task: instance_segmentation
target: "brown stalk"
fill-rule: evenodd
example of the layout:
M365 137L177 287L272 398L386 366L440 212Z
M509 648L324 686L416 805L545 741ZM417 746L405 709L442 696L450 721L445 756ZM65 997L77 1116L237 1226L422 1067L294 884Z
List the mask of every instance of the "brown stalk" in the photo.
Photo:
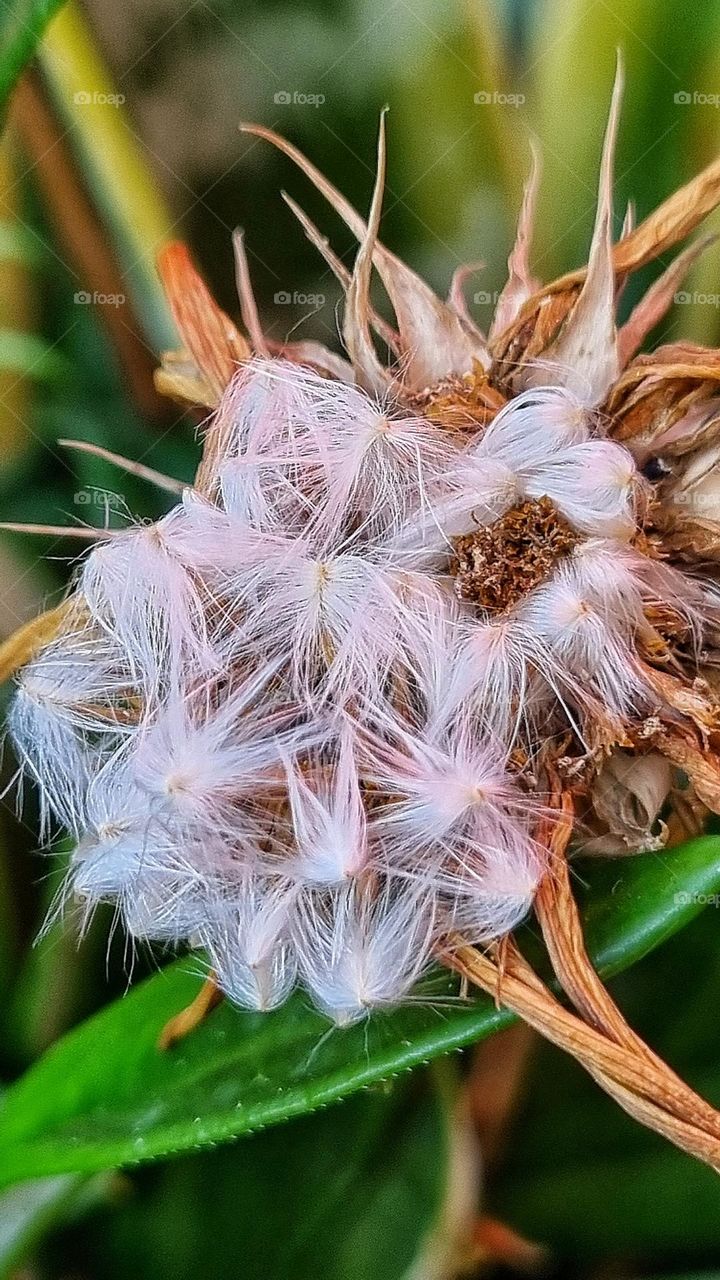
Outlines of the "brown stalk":
M545 820L541 834L551 857L549 868L536 893L535 908L554 971L577 1013L565 1009L534 972L511 941L491 958L459 942L448 961L466 978L483 988L552 1042L572 1054L628 1113L684 1150L720 1170L720 1114L684 1083L642 1040L627 1023L594 970L586 949L577 906L572 894L566 852L573 827L573 803L571 794L556 785L551 801L557 813Z
M586 950L576 903L571 892L566 850L572 834L574 808L572 796L567 790L554 797L559 810L557 818L548 817L538 838L550 851L550 867L539 886L534 901L534 907L555 974L572 1003L583 1018L619 1044L643 1054L651 1053L630 1028L612 1000L592 965Z
M502 972L493 957L465 944L460 938L451 940L445 961L464 977L494 997L500 987L502 1003L552 1043L569 1053L584 1066L602 1088L638 1121L665 1137L683 1150L720 1171L720 1115L686 1086L660 1061L619 1044L563 1006L542 982L512 943L506 946Z
M98 314L120 363L134 402L144 416L153 419L167 417L167 404L154 388L153 377L155 357L140 336L141 330L129 301L125 296L127 288L100 218L79 176L77 164L54 113L42 80L36 72L28 72L15 89L10 110L10 117L32 162L34 174L49 208L60 242L72 263L77 269L84 289L99 295L120 297L124 301L119 306L107 305L98 307Z
M18 670L29 662L58 635L61 629L71 615L71 609L76 603L71 598L52 609L40 615L18 629L0 645L0 684L13 676Z
M217 985L214 974L211 973L205 981L199 992L190 1004L168 1020L161 1030L157 1042L157 1048L161 1051L167 1051L184 1039L205 1022L209 1015L224 999L223 993Z

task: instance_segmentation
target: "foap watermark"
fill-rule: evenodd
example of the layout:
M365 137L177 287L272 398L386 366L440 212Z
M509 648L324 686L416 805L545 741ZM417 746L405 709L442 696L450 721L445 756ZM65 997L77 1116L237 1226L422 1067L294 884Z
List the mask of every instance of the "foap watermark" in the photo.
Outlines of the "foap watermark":
M109 106L117 108L123 105L126 100L125 95L121 93L108 93L97 91L91 91L83 90L75 93L73 99L75 105L84 106Z
M720 305L720 294L716 293L708 293L696 290L694 291L679 291L674 294L674 304L681 305L708 306L718 308Z
M691 105L710 106L716 109L720 106L720 94L716 93L708 93L697 90L691 91L679 91L674 94L673 100L676 105Z
M521 93L497 91L499 90L487 91L482 90L477 92L473 96L473 102L477 105L490 105L509 106L517 109L526 103L526 96Z
M125 496L102 489L86 487L77 491L73 496L73 505L78 506L90 506L116 510L124 509L126 505Z
M277 305L311 307L315 309L319 309L325 306L326 300L326 296L321 293L305 293L301 291L289 291L281 290L274 294L274 303Z
M73 297L73 300L76 305L101 306L108 306L119 307L124 305L126 301L126 296L120 293L116 294L106 294L101 292L81 290L76 292Z
M496 306L500 296L498 290L492 291L480 290L473 293L473 302L479 306Z
M689 513L709 513L717 517L720 513L720 493L706 493L688 491L674 493L670 500L673 506L684 508Z
M292 91L286 90L278 90L273 96L273 100L276 105L312 106L317 108L323 105L326 100L326 96L321 93L308 93L297 90Z
M674 894L674 903L679 906L690 905L704 906L711 905L716 907L720 906L720 893L711 893L707 894L688 891L680 891Z

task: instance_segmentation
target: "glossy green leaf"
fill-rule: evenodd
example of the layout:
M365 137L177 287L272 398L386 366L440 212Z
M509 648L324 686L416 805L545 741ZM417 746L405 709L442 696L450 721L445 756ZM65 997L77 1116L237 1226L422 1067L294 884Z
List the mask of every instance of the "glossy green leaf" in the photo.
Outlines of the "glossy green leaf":
M0 112L4 112L10 92L27 63L33 56L39 41L49 21L62 4L64 0L5 0L0 9Z
M21 1184L0 1194L0 1280L18 1274L16 1268L48 1231L69 1217L74 1217L104 1195L109 1182L109 1175L98 1175L89 1178L84 1175L66 1174Z
M550 1046L542 1046L534 1056L523 1090L524 1102L506 1142L506 1157L493 1186L491 1211L530 1238L542 1240L554 1255L570 1254L599 1259L625 1252L643 1255L646 1270L667 1265L669 1255L678 1258L686 1268L716 1256L720 1247L720 1180L712 1169L688 1157L636 1123L599 1090L579 1065ZM704 1097L717 1106L720 1102L720 1070L716 1012L720 998L720 971L717 964L718 912L710 907L667 947L653 954L614 981L612 990L628 1019L650 1045Z
M71 1271L82 1269L101 1280L151 1280L167 1275L176 1280L222 1280L240 1273L242 1280L383 1280L402 1280L423 1256L440 1220L451 1188L450 1155L457 1156L458 1143L451 1117L452 1090L437 1087L434 1074L424 1072L400 1083L354 1098L345 1105L257 1135L243 1143L134 1172L123 1200L84 1219L82 1235L73 1242L83 1255L69 1258ZM463 1167L472 1204L473 1169Z
M193 998L199 988L192 961L182 959L69 1033L7 1092L0 1114L0 1179L3 1183L60 1172L88 1171L147 1160L219 1142L307 1112L450 1051L480 1040L512 1020L484 996L465 1002L446 998L451 987L444 979L445 1001L435 992L434 1004L419 1002L345 1030L331 1029L301 993L272 1015L245 1014L225 1005L171 1053L159 1053L155 1042L164 1022ZM700 912L708 899L720 890L720 838L706 836L673 851L589 867L586 921L594 959L601 972L613 973L634 963Z

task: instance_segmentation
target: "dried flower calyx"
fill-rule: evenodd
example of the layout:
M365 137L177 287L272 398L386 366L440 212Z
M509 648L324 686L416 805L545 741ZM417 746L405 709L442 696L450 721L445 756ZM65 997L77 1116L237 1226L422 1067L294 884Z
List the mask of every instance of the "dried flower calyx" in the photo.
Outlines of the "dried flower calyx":
M615 322L616 285L691 229L718 194L718 174L700 180L615 246L611 243L613 157L620 87L613 98L588 268L543 288L528 263L537 168L533 170L511 259L507 284L488 334L480 332L461 299L461 271L445 303L378 239L385 158L384 130L380 130L378 177L367 222L295 148L266 129L253 129L289 155L334 207L360 243L352 273L293 205L347 294L343 330L348 360L313 342L274 344L262 333L241 236L235 239L244 332L215 305L184 250L175 245L163 253L162 271L183 345L161 374L163 389L214 408L194 485L156 526L138 524L91 550L76 582L84 623L58 635L22 672L10 722L22 764L40 783L46 829L58 822L78 838L68 888L90 910L100 901L117 903L129 931L137 937L202 943L224 990L236 1003L264 1010L280 1004L298 983L339 1023L407 999L450 934L468 942L502 939L526 914L548 869L542 829L556 744L570 742L590 805L598 761L618 746L639 755L651 749L685 770L703 803L720 808L720 763L713 747L719 712L693 681L714 639L719 604L713 588L676 565L644 469L657 444L659 408L639 362L624 369L667 293L662 285L620 331ZM680 433L691 452L687 414L676 407L691 382L667 360L662 412L665 450ZM711 357L684 360L698 376L707 444ZM377 271L396 314L389 325L370 303L370 278ZM376 337L391 351L389 364L380 359Z

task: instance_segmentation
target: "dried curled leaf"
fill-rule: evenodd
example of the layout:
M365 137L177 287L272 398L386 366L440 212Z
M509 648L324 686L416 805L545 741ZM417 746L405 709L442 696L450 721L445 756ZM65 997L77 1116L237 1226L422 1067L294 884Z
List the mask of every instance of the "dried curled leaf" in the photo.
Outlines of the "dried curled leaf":
M639 757L623 749L616 749L602 765L592 790L592 808L607 833L582 842L580 849L583 855L604 856L618 856L662 848L668 840L668 829L659 817L672 789L674 772L671 763L657 751Z
M194 266L188 248L180 242L173 242L164 248L158 256L158 268L177 329L195 367L203 381L208 384L214 397L212 403L217 403L239 364L249 359L252 353L249 344L228 316L215 302L210 292Z

